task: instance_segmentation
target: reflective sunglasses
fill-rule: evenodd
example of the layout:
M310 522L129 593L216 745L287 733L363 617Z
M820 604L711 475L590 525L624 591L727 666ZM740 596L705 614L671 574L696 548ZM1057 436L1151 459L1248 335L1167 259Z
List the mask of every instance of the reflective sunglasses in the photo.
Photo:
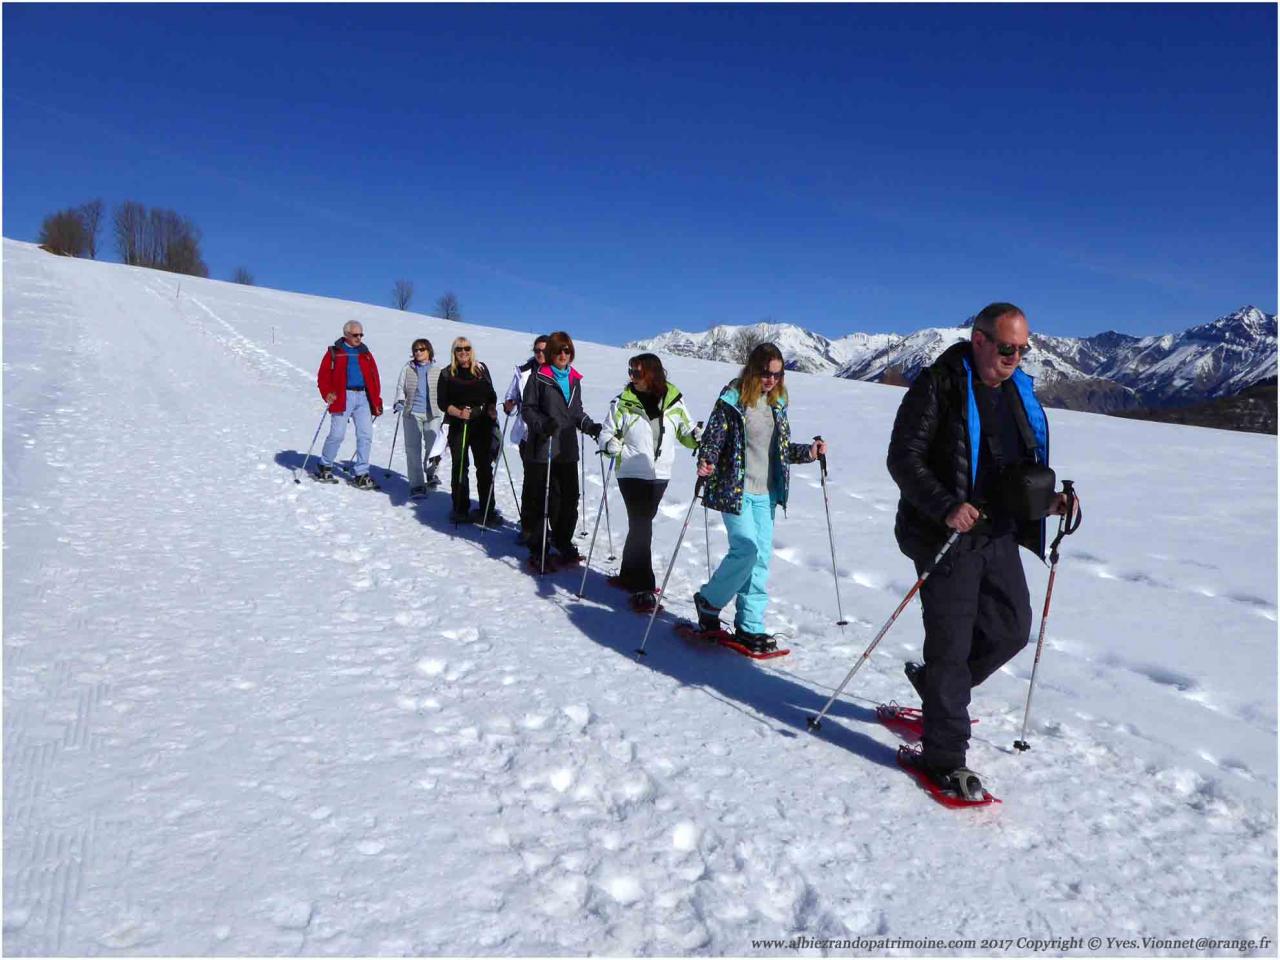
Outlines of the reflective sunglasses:
M628 377L635 378L643 375L643 369L636 367L628 367Z
M1024 357L1032 351L1032 347L1029 343L1020 345L997 341L992 341L995 345L998 354L1003 357L1011 357L1018 353L1020 358Z

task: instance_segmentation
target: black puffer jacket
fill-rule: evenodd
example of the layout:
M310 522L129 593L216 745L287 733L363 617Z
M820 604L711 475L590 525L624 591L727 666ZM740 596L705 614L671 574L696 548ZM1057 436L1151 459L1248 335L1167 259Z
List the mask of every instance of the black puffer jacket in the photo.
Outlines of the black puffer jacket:
M553 441L552 458L554 463L579 462L578 442L574 432L579 430L593 438L599 437L600 427L583 410L580 385L581 375L570 367L570 397L567 401L549 366L544 364L538 367L530 376L525 386L520 414L529 429L525 459L534 462L545 462L548 455L548 443Z
M467 422L448 414L448 406L460 408L468 406L472 408L471 421L491 420L487 408L496 403L496 394L487 368L480 364L477 370L460 368L455 375L450 366L445 366L441 371L437 382L436 397L438 408L446 414L444 420L446 425Z
M901 493L895 524L895 536L902 552L919 563L931 560L950 534L944 520L953 508L969 500L974 467L970 439L970 422L977 414L970 401L970 379L966 364L972 365L971 345L966 341L949 347L932 366L922 371L906 394L896 415L886 464ZM1032 392L1031 378L1018 370L1013 410L1029 456L1048 464L1047 420ZM1038 521L1019 525L1017 542L1044 558L1043 523ZM1042 452L1026 409L1029 401L1034 407L1033 415L1043 431Z

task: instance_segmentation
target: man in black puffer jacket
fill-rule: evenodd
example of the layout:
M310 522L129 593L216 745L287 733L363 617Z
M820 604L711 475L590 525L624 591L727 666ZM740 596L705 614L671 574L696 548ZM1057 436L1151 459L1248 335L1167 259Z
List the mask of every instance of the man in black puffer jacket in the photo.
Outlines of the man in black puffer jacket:
M1044 519L1025 515L1005 493L1007 480L1029 470L1048 467L1049 445L1047 418L1034 392L1033 379L1017 368L1029 348L1028 324L1022 310L1009 303L991 303L976 316L970 341L951 345L932 366L922 371L904 398L895 421L887 459L888 468L901 493L895 526L899 548L914 561L919 576L954 530L963 533L920 591L925 629L924 664L907 663L907 675L923 702L924 726L921 761L936 782L965 796L981 797L981 781L964 766L970 731L969 692L1013 657L1028 641L1031 622L1030 600L1018 548L1019 544L1044 557ZM1065 510L1065 496L1052 495L1050 475L1051 514Z

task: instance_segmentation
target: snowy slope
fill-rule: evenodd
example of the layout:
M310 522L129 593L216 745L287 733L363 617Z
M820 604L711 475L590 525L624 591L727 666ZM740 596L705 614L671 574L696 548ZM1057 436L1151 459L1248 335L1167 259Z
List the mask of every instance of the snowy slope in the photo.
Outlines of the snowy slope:
M919 611L908 610L815 737L804 728L910 585L913 573L892 542L895 490L882 465L900 388L789 373L795 436L821 432L832 442L830 492L847 633L838 628L817 468L796 468L789 516L778 520L769 622L795 632L792 657L766 665L685 644L660 619L642 664L631 655L645 625L603 581L604 531L583 601L574 575L538 581L521 572L511 534L452 530L445 493L410 504L400 457L383 493L291 481L322 413L313 371L344 320L359 319L388 381L420 334L443 354L453 334L467 333L497 376L523 357L530 337L363 305L45 255L28 244L4 241L4 947L6 954L787 954L751 945L753 937L1255 937L1276 937L1276 459L1274 438L1051 411L1055 465L1081 486L1087 518L1060 565L1026 755L1014 753L1033 656L1027 650L974 694L977 725L969 759L1006 803L983 811L950 812L935 805L892 763L897 739L871 717L877 700L910 699L900 662L920 651ZM580 343L587 409L602 413L629 351ZM670 374L702 416L729 372L723 364L676 358ZM681 461L656 524L655 549L665 564L690 501L692 464ZM683 616L706 568L699 510L667 600ZM375 475L391 454L392 423L378 422ZM1026 558L1037 620L1048 572ZM1186 955L1187 950L1111 947L1069 953ZM614 491L611 537L619 550L626 516ZM594 512L602 489L593 462L587 498ZM723 552L724 530L712 514L711 550ZM505 479L499 503L514 516Z

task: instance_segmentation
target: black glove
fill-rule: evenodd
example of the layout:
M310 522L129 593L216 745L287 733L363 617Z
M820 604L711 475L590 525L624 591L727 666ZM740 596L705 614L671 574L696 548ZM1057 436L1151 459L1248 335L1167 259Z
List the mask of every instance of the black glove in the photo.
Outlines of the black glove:
M585 429L584 433L593 440L597 440L602 430L602 425L598 423L593 423Z

